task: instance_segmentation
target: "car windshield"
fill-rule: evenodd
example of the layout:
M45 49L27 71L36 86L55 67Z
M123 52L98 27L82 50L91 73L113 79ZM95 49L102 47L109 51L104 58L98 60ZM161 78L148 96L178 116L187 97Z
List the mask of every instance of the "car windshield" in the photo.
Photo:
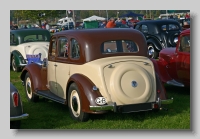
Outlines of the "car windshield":
M107 41L102 43L101 47L102 53L108 54L111 53L134 53L139 51L137 50L139 50L137 46L133 41L127 40L115 40L111 41Z

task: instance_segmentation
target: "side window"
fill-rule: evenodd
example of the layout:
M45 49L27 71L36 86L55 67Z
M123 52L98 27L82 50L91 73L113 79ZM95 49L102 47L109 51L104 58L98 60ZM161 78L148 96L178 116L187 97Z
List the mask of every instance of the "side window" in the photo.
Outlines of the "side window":
M56 38L53 38L52 37L50 46L49 51L49 55L51 56L55 56L56 54Z
M71 41L71 57L76 59L80 58L80 47L77 40L73 39Z
M179 30L179 27L177 25L173 24L169 24L169 30Z
M62 57L68 57L68 41L66 37L60 37L58 40L58 47L59 55L57 56Z
M141 30L143 33L147 33L148 32L148 28L147 25L142 25Z
M140 30L140 27L139 29L140 25L136 25L135 29Z
M10 45L17 45L17 38L13 35L15 34L10 34Z
M181 52L185 52L190 53L190 36L188 35L184 36L182 36L180 40L180 47L179 51Z
M162 25L161 28L162 30L166 31L166 25Z

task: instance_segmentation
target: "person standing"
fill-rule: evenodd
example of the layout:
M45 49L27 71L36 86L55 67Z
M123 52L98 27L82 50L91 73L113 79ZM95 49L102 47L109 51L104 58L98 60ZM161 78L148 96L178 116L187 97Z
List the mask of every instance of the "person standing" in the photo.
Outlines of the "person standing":
M111 18L106 25L106 28L114 28L116 26L115 21L115 19L113 18Z
M49 31L50 29L50 27L47 21L46 24L45 28Z

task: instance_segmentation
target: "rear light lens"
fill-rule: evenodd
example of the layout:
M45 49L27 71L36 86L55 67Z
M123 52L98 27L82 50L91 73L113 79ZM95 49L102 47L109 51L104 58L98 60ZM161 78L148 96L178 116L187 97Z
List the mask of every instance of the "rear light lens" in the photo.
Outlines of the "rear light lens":
M19 103L19 96L18 92L12 92L12 96L13 104L14 107L17 107Z
M159 107L160 106L156 103L152 105L153 109L158 109Z

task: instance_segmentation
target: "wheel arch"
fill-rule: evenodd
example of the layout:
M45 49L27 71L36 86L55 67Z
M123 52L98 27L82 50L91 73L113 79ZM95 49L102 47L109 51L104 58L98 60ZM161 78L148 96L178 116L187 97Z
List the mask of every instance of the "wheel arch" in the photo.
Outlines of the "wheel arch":
M11 52L10 63L12 62L12 58L14 55L14 58L16 63L15 63L18 68L20 64L26 64L26 60L25 59L19 51L15 50Z
M153 44L155 47L157 51L163 50L162 49L162 48L156 40L152 39L148 39L147 42L147 47L149 44Z
M89 107L90 105L95 106L99 106L95 103L95 99L98 97L102 97L102 96L99 90L94 91L92 88L96 85L89 79L89 78L84 75L80 74L75 74L73 75L72 75L68 81L66 89L67 89L66 94L67 92L66 96L67 98L69 91L68 93L69 88L72 83L76 83L77 86L80 92L81 97L80 95L82 109L80 109L84 112L97 114L104 113L103 111L95 112L90 110Z
M32 89L33 91L42 90L48 90L47 86L46 88L47 81L47 77L45 80L45 74L48 74L43 72L45 71L43 71L41 66L37 64L33 63L32 64L26 65L22 71L20 76L20 80L21 78L22 82L25 82L25 77L27 72L28 72L32 83Z

